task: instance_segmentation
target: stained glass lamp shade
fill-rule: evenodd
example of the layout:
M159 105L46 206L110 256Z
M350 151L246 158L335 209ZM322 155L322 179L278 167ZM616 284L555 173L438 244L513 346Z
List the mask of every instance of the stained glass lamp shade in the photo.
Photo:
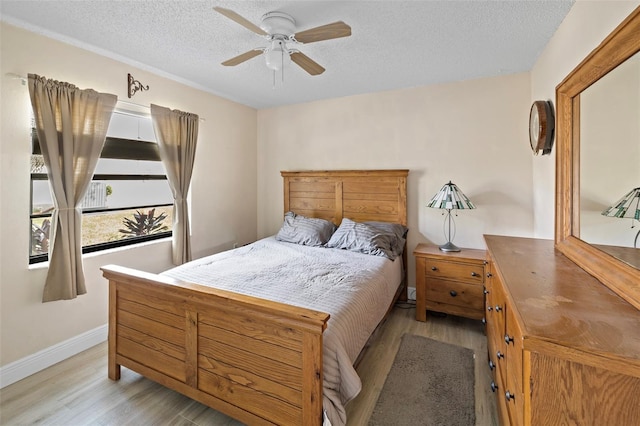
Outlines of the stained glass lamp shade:
M638 187L633 189L611 206L604 210L601 214L608 217L627 218L631 218L631 228L635 227L634 221L640 221L640 187ZM634 239L634 248L637 248L638 239L640 235L640 231L639 230Z
M476 209L475 205L462 193L456 185L449 181L449 183L445 184L433 198L428 202L427 207L447 210L447 216L445 219L445 235L448 242L438 247L441 251L450 252L456 252L461 249L453 244L452 229L452 223L454 228L453 233L455 237L455 225L451 214L451 210L464 209Z

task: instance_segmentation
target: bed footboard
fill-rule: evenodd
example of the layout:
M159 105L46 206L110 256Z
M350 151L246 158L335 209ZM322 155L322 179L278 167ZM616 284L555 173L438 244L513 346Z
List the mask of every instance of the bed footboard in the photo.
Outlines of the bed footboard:
M109 281L109 319L108 372L110 380L118 380L123 366L247 424L321 425L322 421L322 338L329 318L328 314L180 281L166 277L117 266L110 265L102 268L103 274Z

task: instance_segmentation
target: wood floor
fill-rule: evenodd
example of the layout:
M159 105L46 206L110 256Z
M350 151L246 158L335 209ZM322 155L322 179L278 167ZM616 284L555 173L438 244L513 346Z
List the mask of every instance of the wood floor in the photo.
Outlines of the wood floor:
M0 425L39 425L195 425L222 426L241 424L199 403L154 383L123 367L121 380L115 383L107 378L107 347L104 343L1 390L0 395ZM476 353L475 365L476 425L483 426L498 425L494 395L490 390L490 378L486 364L486 339L480 322L457 317L428 315L427 323L415 322L415 309L406 305L396 307L385 324L380 328L357 369L363 383L363 391L347 405L349 426L366 425L399 346L402 334L407 333L420 335L470 348Z

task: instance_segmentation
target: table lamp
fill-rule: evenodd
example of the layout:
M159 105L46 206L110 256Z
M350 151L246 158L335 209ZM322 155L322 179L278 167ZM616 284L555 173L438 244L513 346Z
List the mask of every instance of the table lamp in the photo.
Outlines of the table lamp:
M447 210L444 226L447 240L445 244L439 246L439 250L446 252L459 252L461 249L452 243L452 222L453 224L453 236L455 236L455 224L452 217L451 211L459 209L476 209L475 205L462 193L456 185L450 181L439 190L439 192L428 202L427 207Z
M611 206L604 210L601 214L608 217L627 218L631 218L631 228L635 228L634 220L640 221L640 187L638 187L633 189ZM640 235L640 231L639 230L634 239L634 248L637 248L638 239Z

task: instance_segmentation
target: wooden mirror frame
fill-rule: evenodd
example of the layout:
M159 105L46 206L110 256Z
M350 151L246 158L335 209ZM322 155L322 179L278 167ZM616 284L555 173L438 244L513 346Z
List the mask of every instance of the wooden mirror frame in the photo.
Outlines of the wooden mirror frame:
M638 7L592 52L556 87L557 123L555 245L557 249L625 300L640 310L640 270L600 250L579 238L580 184L580 93L640 50L640 7Z

